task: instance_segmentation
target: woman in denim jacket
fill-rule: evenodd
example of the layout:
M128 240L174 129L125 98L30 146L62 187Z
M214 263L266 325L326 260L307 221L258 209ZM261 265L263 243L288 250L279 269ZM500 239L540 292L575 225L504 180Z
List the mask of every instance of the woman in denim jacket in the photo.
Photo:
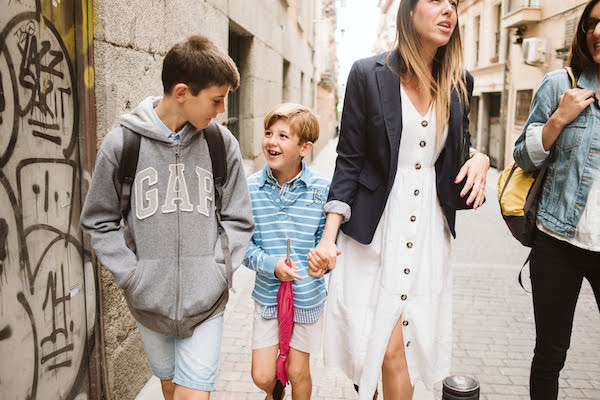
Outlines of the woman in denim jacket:
M531 276L536 332L536 345L531 369L530 384L531 399L557 399L559 373L563 366L569 346L575 307L584 276L590 283L600 308L600 109L597 95L600 70L600 0L592 0L587 5L579 22L572 46L569 63L577 79L577 88L572 88L567 72L563 69L549 73L539 87L532 103L529 117L515 146L514 159L523 170L535 170L541 167L546 158L551 157L537 213L537 234L531 257Z

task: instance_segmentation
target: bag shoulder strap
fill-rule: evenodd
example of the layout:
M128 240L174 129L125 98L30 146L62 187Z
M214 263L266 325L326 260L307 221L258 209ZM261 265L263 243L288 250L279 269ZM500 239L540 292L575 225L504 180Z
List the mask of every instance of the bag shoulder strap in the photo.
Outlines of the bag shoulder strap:
M569 66L564 67L570 79L571 83L571 88L576 88L577 86L576 80L571 67Z
M215 191L215 199L214 203L218 226L218 233L220 237L223 256L225 260L228 289L232 289L232 282L233 272L231 256L227 234L223 226L221 216L223 192L223 187L227 179L226 151L223 137L219 127L215 122L211 122L208 127L203 130L205 138L207 142L213 170L213 179Z
M223 186L227 179L226 151L223 137L217 124L212 121L204 131L205 138L207 142L213 170L213 177L215 192L215 212L218 224L218 232L221 238L221 244L226 266L228 288L232 289L232 280L233 270L227 235L222 225L221 215L223 191ZM123 138L123 147L118 170L118 177L121 184L120 209L121 216L125 223L125 237L128 247L135 252L135 244L128 230L127 219L130 208L131 191L136 172L139 155L141 136L128 128L122 126Z
M120 204L120 213L124 223L124 232L127 245L134 253L137 250L128 228L127 219L130 208L130 201L132 185L135 177L139 155L141 136L128 128L122 126L123 138L123 147L118 169L118 178L121 185Z
M130 206L131 187L134 179L138 161L140 144L140 135L125 127L122 127L123 137L123 147L118 169L118 177L121 184L120 211L123 219L127 221L127 216Z
M211 122L208 127L204 129L204 134L208 145L213 171L213 177L215 185L219 185L222 187L225 183L227 176L226 151L223 137L217 124L213 122ZM219 193L220 196L223 193Z

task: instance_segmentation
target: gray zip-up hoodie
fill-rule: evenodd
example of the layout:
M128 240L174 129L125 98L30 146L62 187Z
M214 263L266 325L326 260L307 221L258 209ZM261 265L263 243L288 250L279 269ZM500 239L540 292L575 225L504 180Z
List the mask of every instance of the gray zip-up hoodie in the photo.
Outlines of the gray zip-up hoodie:
M225 263L217 230L217 221L213 204L214 192L211 162L207 143L202 132L188 125L179 144L174 144L161 131L154 118L152 108L158 102L152 98L147 98L129 114L121 116L120 124L141 135L139 158L130 200L131 206L128 218L128 226L137 249L135 254L127 247L121 221L119 201L121 187L118 177L118 168L123 146L123 136L121 127L112 130L104 139L98 154L91 184L82 211L81 222L84 232L90 235L92 245L99 259L112 273L117 283L123 290L130 309L135 319L151 330L180 337L190 336L195 326L206 319L223 311L228 298ZM233 265L236 269L242 261L253 232L253 222L247 183L238 144L231 132L222 127L227 157L227 179L223 187L222 222L228 236Z

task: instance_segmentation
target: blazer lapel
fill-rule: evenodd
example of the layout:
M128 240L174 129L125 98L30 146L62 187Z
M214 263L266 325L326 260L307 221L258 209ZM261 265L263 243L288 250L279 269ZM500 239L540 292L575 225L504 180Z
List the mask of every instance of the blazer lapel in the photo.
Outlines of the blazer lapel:
M377 60L378 65L376 69L376 77L379 90L384 121L390 145L391 155L390 153L391 169L394 172L397 166L399 147L402 128L402 121L400 87L400 78L386 66L386 52ZM392 67L397 71L399 70L398 57L395 51L390 60Z

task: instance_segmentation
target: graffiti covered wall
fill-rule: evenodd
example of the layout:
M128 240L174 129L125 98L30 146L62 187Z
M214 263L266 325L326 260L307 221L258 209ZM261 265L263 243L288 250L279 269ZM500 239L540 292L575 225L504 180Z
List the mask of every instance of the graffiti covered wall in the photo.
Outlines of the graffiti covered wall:
M75 62L74 5L58 0L48 1L46 6L56 11L44 12L38 2L22 0L0 0L2 12L0 21L0 307L0 399L86 399L90 397L88 365L96 318L94 273L88 256L84 256L79 220L80 206L79 108Z

